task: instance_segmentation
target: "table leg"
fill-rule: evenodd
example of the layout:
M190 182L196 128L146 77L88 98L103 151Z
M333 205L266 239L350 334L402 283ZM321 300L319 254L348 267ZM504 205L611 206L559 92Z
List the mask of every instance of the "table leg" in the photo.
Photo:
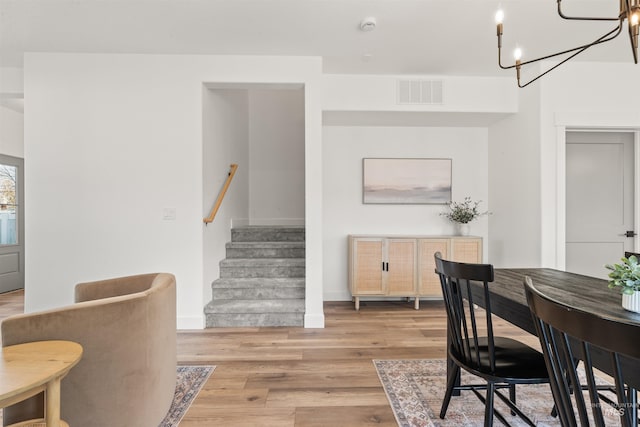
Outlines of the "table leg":
M55 378L48 382L45 394L45 422L47 427L60 427L60 390L61 378Z

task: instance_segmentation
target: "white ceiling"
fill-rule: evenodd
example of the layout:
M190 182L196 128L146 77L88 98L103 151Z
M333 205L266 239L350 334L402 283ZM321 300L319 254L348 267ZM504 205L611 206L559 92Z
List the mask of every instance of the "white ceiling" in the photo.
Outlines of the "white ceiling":
M51 52L290 55L323 56L324 71L328 73L375 73L453 75L510 75L497 67L496 35L494 13L500 3L505 11L504 37L505 57L508 63L516 41L524 50L524 60L594 40L614 26L610 23L568 22L556 16L556 0L209 0L0 0L0 66L22 67L22 53L30 51ZM626 29L619 38L610 43L593 48L581 55L583 60L632 61ZM618 0L565 0L565 13L578 15L601 14L617 16ZM375 31L367 33L359 31L359 22L370 15L378 19Z

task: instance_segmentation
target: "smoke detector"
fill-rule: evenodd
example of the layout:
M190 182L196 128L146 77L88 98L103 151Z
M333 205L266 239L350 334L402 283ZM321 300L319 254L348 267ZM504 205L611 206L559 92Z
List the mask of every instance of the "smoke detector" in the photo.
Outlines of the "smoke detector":
M367 17L362 20L360 24L360 30L364 32L368 32L373 31L376 27L376 19L373 17Z

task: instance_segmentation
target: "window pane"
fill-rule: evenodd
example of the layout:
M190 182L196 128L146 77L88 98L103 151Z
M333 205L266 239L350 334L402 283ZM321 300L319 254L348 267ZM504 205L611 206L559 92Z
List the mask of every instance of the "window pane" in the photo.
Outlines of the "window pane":
M13 166L0 164L0 245L17 244L17 228L16 219L17 215L16 184L17 167Z

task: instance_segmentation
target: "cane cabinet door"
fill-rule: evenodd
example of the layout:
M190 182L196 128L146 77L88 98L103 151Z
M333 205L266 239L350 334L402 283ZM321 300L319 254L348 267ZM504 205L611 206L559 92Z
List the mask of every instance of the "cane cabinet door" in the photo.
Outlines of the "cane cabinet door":
M482 240L479 238L459 238L452 241L451 257L450 259L457 262L472 263L478 263L482 262Z
M434 254L439 251L445 259L450 252L451 240L446 238L440 239L419 239L419 294L423 296L442 297L441 287L439 277L435 272L435 265Z
M416 293L416 279L417 275L416 262L417 245L415 239L387 239L387 264L385 265L388 295L398 295L402 296L413 295Z
M350 252L351 257L350 274L351 290L352 294L371 295L382 295L386 294L385 285L383 278L384 258L384 239L380 238L359 238L350 240L351 249Z

